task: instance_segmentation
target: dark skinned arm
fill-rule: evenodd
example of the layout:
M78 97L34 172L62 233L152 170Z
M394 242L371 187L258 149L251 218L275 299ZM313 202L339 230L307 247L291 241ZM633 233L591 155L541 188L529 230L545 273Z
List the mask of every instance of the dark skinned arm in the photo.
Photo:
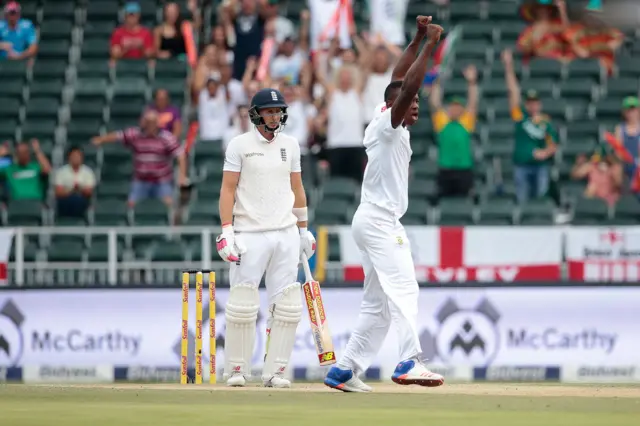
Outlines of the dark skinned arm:
M429 59L434 48L437 44L443 31L442 27L435 25L429 25L428 33L428 41L423 47L420 53L409 69L401 87L399 96L396 99L391 110L391 123L393 128L397 128L403 121L407 111L411 106L421 86L428 69L428 65Z
M416 19L418 29L413 39L405 49L394 68L391 81L403 80L409 69L414 62L419 51L421 43L427 32L427 26L431 18L424 16L418 16Z

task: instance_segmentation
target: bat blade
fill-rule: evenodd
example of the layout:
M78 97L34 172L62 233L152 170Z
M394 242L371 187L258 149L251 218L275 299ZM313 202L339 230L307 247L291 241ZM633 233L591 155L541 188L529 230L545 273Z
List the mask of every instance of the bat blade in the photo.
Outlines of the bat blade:
M318 361L321 366L336 364L336 357L330 331L328 327L319 284L317 281L306 281L303 286L303 292L309 315L311 329L318 356Z

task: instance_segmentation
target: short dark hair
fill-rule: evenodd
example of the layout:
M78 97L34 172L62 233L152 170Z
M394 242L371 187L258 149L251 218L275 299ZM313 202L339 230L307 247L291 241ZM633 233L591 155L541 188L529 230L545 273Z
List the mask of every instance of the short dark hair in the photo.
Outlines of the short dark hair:
M82 149L78 146L71 146L67 151L67 157L69 157L72 153L77 151L83 154L83 153Z
M388 102L391 98L396 96L395 92L401 88L403 83L401 80L395 80L397 81L392 81L386 88L384 94L384 102Z

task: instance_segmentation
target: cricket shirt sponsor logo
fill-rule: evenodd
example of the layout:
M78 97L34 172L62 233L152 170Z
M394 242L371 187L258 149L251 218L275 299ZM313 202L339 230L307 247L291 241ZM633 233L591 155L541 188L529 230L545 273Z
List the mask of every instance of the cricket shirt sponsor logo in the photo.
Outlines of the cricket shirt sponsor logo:
M256 152L252 152L244 154L245 158L258 157L264 157L264 153Z

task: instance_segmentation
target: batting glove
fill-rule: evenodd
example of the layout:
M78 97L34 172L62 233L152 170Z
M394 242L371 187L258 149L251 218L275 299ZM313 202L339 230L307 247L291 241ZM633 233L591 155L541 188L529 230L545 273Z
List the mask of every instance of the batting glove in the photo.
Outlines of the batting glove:
M315 238L312 233L305 228L299 228L300 238L300 246L301 254L304 253L309 260L314 254L316 249L316 242Z
M244 251L244 249L239 247L236 241L234 231L232 225L227 225L222 227L222 234L216 238L216 248L221 258L226 262L236 262L240 260L240 256Z

